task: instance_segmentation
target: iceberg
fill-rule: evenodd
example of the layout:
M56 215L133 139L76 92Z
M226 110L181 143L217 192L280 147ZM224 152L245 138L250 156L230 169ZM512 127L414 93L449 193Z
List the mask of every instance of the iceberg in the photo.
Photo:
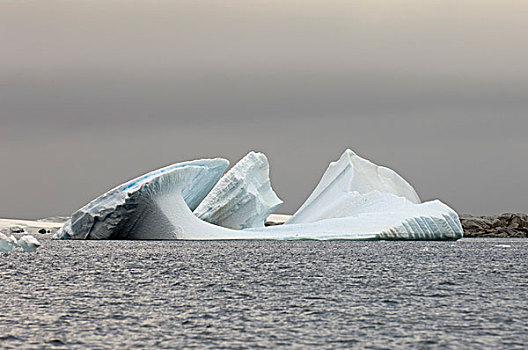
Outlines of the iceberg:
M275 209L283 203L271 188L269 173L269 164L265 155L261 153L251 152L244 157L224 175L194 211L195 215L202 220L227 228L236 229L263 227L266 219Z
M290 225L323 222L327 224L333 219L343 219L333 223L340 222L349 228L353 228L357 235L373 233L376 239L457 239L462 237L463 229L456 212L438 200L422 203L413 187L399 175L391 169L376 165L347 149L342 155L338 161L331 163L323 175L319 183L309 197L284 225Z
M22 248L25 252L32 252L36 250L41 245L39 241L37 239L30 235L25 235L18 240L18 246Z
M222 177L229 161L221 158L178 163L149 173L115 188L97 198L73 214L72 218L57 232L54 238L71 239L103 239L212 240L246 239L293 240L303 239L320 240L345 239L349 240L406 239L459 239L463 231L457 213L438 200L422 203L411 185L391 169L378 166L347 150L337 162L332 162L313 192L297 212L283 225L263 227L264 220L281 202L270 187L268 161L263 154L251 152Z
M348 148L342 155L338 161L331 163L313 192L303 204L285 224L314 222L323 219L343 217L353 214L362 204L360 195L375 191L392 194L404 198L413 203L420 203L420 199L412 186L399 175L391 169L373 164L369 161L358 156Z
M145 174L113 189L95 199L75 212L72 216L54 236L55 238L94 239L177 239L181 224L171 216L179 210L177 206L172 207L177 200L181 198L188 208L195 209L217 182L230 163L224 159L206 159L177 163Z
M8 238L8 237L1 233L0 234L0 252L8 252L18 247L22 248L25 252L32 252L36 250L41 245L39 241L31 235L27 235L23 236L18 240L12 235Z
M314 222L293 224L285 223L284 227L293 226L296 230L301 228L305 229L322 226L328 230L323 239L362 239L409 240L431 240L435 239L450 240L461 238L463 230L457 215L452 209L438 200L417 204L413 203L406 198L387 193L373 191L363 195L358 193L347 195L349 211L347 215L322 219Z
M17 243L16 238L13 237L15 236L8 237L2 233L0 233L0 252L8 252L12 250L13 248L17 247Z

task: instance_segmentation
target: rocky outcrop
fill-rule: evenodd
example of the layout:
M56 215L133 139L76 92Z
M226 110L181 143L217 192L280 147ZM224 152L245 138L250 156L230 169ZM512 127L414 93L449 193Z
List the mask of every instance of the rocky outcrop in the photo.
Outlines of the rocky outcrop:
M528 215L520 213L507 213L495 216L474 216L465 214L459 216L464 230L464 237L528 237Z

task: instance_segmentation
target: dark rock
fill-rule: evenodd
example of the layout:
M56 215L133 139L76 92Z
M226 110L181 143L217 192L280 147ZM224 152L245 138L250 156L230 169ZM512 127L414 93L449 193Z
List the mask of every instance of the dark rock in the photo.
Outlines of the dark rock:
M12 225L9 229L10 233L15 233L24 234L28 232L26 232L27 226L25 225Z
M274 226L281 225L284 223L280 222L266 221L265 224L266 227L270 226Z
M43 234L45 234L50 231L45 231L47 230L43 228L39 230L38 233Z
M497 216L482 216L460 215L460 220L464 230L464 237L528 237L528 215L521 213L505 213Z

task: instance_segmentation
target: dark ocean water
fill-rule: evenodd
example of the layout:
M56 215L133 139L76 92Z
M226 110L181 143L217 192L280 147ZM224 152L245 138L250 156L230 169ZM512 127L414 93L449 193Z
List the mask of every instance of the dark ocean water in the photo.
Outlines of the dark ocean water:
M1 253L0 258L0 348L246 348L442 348L528 348L528 239L465 239L455 242L360 242L342 241L326 242L304 241L290 242L254 241L194 242L83 241L55 241L41 238L42 246L36 253Z

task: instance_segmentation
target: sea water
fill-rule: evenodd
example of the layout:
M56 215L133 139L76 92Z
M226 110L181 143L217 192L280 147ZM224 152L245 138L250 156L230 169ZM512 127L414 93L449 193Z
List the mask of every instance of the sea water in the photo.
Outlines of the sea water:
M212 348L378 348L522 348L528 346L528 239L464 239L455 242L251 241L200 242L196 241L55 241L39 237L42 247L35 253L10 252L0 254L0 348Z

